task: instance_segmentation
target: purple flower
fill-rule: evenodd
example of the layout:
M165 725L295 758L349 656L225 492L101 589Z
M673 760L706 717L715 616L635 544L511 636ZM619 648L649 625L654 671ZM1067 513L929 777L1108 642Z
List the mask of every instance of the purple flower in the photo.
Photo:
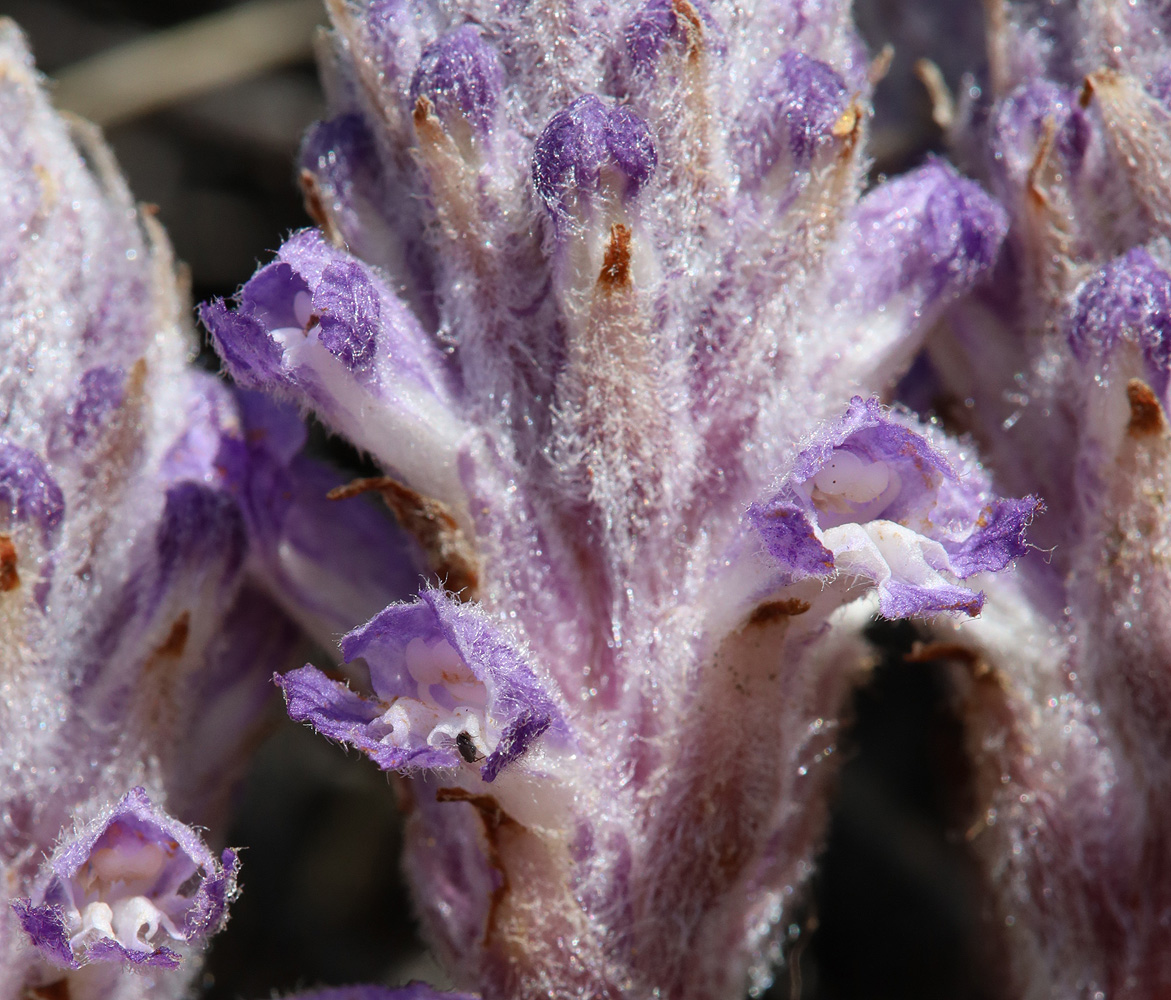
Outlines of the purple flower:
M234 378L245 388L270 390L280 397L314 407L333 429L382 458L386 440L409 436L417 442L411 458L399 454L397 473L432 490L440 489L438 480L455 478L454 461L442 462L466 432L455 412L452 381L443 364L442 353L417 320L371 267L330 246L317 231L307 230L293 236L282 249L280 259L262 270L243 288L236 311L217 301L203 306L202 317Z
M1035 498L1009 502L992 498L971 469L962 479L948 460L912 429L883 414L876 402L855 398L840 425L797 456L794 467L774 496L749 508L747 517L763 538L783 577L793 581L810 576L838 576L869 579L878 589L880 613L890 618L915 617L953 609L976 615L984 602L981 594L957 586L950 580L1003 569L1014 559L1025 554L1024 529L1041 505Z
M355 745L385 770L450 769L485 761L476 771L485 782L492 782L502 769L527 756L539 739L544 747L566 746L568 735L562 713L527 665L525 651L509 645L476 607L459 604L441 591L425 591L415 605L392 605L342 640L342 651L347 663L361 656L369 669L373 698L366 700L310 666L275 679L285 692L291 718L311 722L321 734Z
M130 790L116 806L58 849L43 865L31 899L18 900L12 905L28 937L54 965L73 970L93 961L175 968L181 961L174 949L216 931L225 919L227 905L234 896L238 862L234 852L226 849L218 860L191 829L154 808L142 787Z

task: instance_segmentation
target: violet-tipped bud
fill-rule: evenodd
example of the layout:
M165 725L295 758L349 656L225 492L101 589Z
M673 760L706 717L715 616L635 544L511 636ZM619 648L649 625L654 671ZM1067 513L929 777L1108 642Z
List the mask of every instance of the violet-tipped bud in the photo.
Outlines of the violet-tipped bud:
M603 187L613 187L618 198L633 197L649 180L657 165L657 155L649 129L641 119L623 106L608 104L591 93L579 98L552 118L537 140L533 151L532 172L534 187L559 229L573 219L585 216L593 199L603 193Z
M470 24L442 36L424 49L410 84L410 98L413 106L421 98L426 98L439 118L450 131L458 131L458 123L465 123L479 137L487 137L493 124L504 83L504 70L497 50L483 39L477 29Z
M719 36L719 29L708 4L702 0L648 0L637 11L626 26L624 38L627 55L636 74L645 75L654 73L666 48L672 45L681 47L689 54L695 51L710 38Z
M1067 337L1074 356L1084 363L1092 361L1104 371L1110 366L1111 356L1122 343L1128 342L1140 349L1145 363L1145 379L1158 396L1165 397L1171 371L1171 277L1144 248L1138 247L1113 261L1084 282L1077 290L1067 325Z
M840 75L827 64L794 50L782 54L772 69L756 87L740 118L733 147L745 181L751 185L759 184L775 168L803 169L808 167L818 147L832 139L832 128L846 109L848 93Z
M973 181L964 178L942 161L933 161L876 189L860 201L842 250L841 273L836 284L842 299L868 310L888 306L897 295L905 297L907 312L918 315L932 306L942 305L967 293L995 262L1009 225L1005 211Z

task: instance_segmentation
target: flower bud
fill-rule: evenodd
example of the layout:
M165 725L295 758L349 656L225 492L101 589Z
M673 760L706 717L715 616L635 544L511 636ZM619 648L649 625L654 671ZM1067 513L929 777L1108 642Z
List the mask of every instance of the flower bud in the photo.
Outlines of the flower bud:
M994 161L994 173L1006 181L1010 189L1026 183L1035 163L1039 145L1051 131L1053 148L1065 169L1076 173L1083 163L1090 141L1090 125L1084 112L1078 105L1076 92L1048 81L1041 80L1018 88L998 106L992 124L993 147L999 152Z
M1171 276L1140 246L1112 262L1081 284L1077 290L1067 325L1067 335L1071 350L1079 361L1096 364L1105 372L1110 366L1111 356L1124 341L1141 349L1145 365L1145 379L1159 397L1165 397L1171 371Z
M681 46L690 57L714 35L718 36L718 27L711 13L710 6L702 0L648 0L637 11L626 27L624 37L627 55L637 75L654 74L665 49L669 45Z
M888 304L896 296L905 296L907 313L920 314L929 307L952 301L971 289L995 262L1009 225L1005 211L974 182L962 177L941 161L933 161L878 188L862 199L854 215L840 261L844 272L835 284L844 299L871 310Z
M607 104L594 95L584 95L552 118L536 141L532 163L532 173L535 190L560 228L572 218L583 218L588 212L592 199L606 195L606 189L612 185L617 189L613 194L621 199L635 196L655 171L657 158L653 140L645 123L626 108Z
M828 65L794 50L783 53L773 68L756 87L740 117L734 147L745 181L751 185L760 184L774 168L807 169L819 146L831 141L833 127L846 109L849 96L842 78Z
M410 96L413 107L422 96L429 100L438 117L451 132L456 122L466 123L479 137L487 137L494 121L504 82L504 71L497 50L483 39L477 29L470 24L442 36L424 49L410 84Z

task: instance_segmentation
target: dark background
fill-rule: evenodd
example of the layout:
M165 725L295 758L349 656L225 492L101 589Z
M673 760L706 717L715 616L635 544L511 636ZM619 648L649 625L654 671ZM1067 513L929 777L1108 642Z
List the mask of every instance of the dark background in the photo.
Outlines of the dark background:
M854 700L831 827L805 912L793 921L791 960L767 997L984 1000L994 995L977 874L964 844L962 728L953 713L946 665L904 662L915 635L908 625L877 624L871 634L883 661ZM274 716L272 733L252 768L229 842L244 846L243 892L226 931L215 939L203 983L204 1000L254 999L297 988L376 980L397 984L418 976L443 985L417 937L399 871L400 826L390 785L370 763ZM109 128L106 133L138 199L157 204L180 259L190 265L195 300L232 293L292 230L307 224L293 175L292 161L304 128L324 111L309 57ZM880 84L871 146L875 174L896 173L918 163L940 144L924 92L910 71L916 57L931 54L955 88L966 69L976 69L981 47L978 4L904 0L864 0L857 18L874 52L890 40L898 43L890 75ZM230 5L202 0L71 2L67 0L0 0L0 11L25 27L41 69L53 76L96 52Z

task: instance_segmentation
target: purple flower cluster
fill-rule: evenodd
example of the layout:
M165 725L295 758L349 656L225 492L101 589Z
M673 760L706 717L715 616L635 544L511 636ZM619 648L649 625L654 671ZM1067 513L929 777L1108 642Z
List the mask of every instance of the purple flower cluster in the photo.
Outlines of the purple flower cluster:
M0 23L0 399L0 776L0 882L7 902L0 911L0 997L23 997L40 988L80 997L143 997L182 992L191 980L203 940L222 925L236 886L236 853L209 849L199 828L222 821L227 796L267 696L267 674L295 653L298 633L246 574L250 539L220 450L243 433L236 407L225 384L188 366L195 342L166 240L151 216L136 211L107 150L91 126L61 120L48 104L16 28Z
M905 370L938 316L992 268L1008 227L1006 212L977 186L937 162L863 197L868 63L842 12L766 9L738 24L718 9L655 0L639 8L593 11L556 32L540 7L491 14L398 3L335 9L334 54L325 71L335 116L306 141L302 180L318 229L295 234L231 303L209 303L201 315L235 382L298 405L372 456L386 474L342 493L376 490L389 501L428 581L419 600L390 606L342 640L340 678L307 666L278 678L292 717L412 778L407 864L427 936L456 979L491 996L724 996L769 981L785 916L803 888L819 842L828 767L815 767L851 683L868 661L857 627L876 612L894 618L979 613L982 581L1025 552L1024 530L1040 501L1000 499L969 452L875 397Z
M1051 511L1029 533L1048 556L1022 561L1018 575L989 586L982 621L960 632L934 626L945 641L959 640L979 666L968 687L963 711L983 809L971 837L996 892L997 922L1003 926L1007 987L1020 996L1155 997L1171 987L1171 883L1164 874L1171 817L1166 807L1171 755L1165 720L1171 708L1168 539L1168 375L1171 368L1171 216L1166 213L1171 181L1164 152L1171 140L1166 12L1156 5L1091 3L1056 10L1044 21L1030 22L1025 5L1007 7L1005 23L991 36L989 81L980 99L962 102L950 132L965 168L983 181L1009 213L1009 230L991 281L951 308L926 344L932 390L959 430L970 434L1006 491L1041 494Z
M990 4L988 80L970 82L947 127L954 155L869 187L866 139L876 69L853 29L846 0L743 3L655 0L633 5L336 0L322 69L331 115L305 137L299 173L314 228L295 233L234 297L199 311L234 387L189 368L190 334L164 237L148 214L135 211L98 137L51 112L14 28L0 31L0 624L0 885L0 1000L50 988L73 1000L181 996L236 890L237 853L222 846L224 804L270 693L282 690L289 716L402 776L408 874L426 938L456 984L490 1000L554 997L710 999L767 989L822 841L841 717L874 658L862 632L874 617L915 619L938 656L953 658L980 818L970 832L1003 925L1004 981L1011 996L1157 997L1171 984L1171 878L1167 877L1171 613L1168 388L1171 383L1171 121L1165 14L1154 4L1092 0L1035 18L1030 4ZM370 457L383 474L347 483L305 456L304 412ZM424 1000L437 994L417 984L391 994L373 986L306 994L324 1000ZM295 665L304 639L336 655L334 669Z

